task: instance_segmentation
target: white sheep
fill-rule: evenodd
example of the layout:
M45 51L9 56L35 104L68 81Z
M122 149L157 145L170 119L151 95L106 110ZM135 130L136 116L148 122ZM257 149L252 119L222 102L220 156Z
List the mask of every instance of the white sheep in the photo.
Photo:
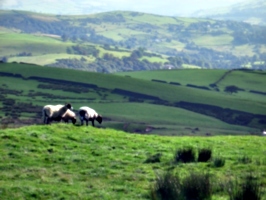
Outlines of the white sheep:
M69 120L71 120L74 125L76 122L76 115L72 110L68 109L64 114L62 117L62 120L67 123L68 123Z
M67 104L63 105L48 105L44 106L42 111L43 115L44 121L45 124L49 124L52 121L61 121L62 117L66 112L67 110L72 108L70 103Z
M94 120L98 121L98 123L102 124L102 116L97 113L94 109L84 106L82 107L80 107L79 112L80 119L81 123L82 126L83 124L84 119L86 121L86 125L88 126L88 122L91 121L92 121L92 126L94 126Z

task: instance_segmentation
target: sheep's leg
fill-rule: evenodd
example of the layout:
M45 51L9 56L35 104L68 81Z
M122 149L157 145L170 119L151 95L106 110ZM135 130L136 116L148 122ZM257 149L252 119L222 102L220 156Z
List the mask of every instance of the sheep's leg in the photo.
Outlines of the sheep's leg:
M46 113L44 111L43 115L44 119L43 117L43 123L46 124L48 119L48 117Z
M88 122L90 121L86 120L86 126L88 126Z
M47 116L46 124L49 124L50 122L50 118L48 117Z
M94 126L94 119L92 119L92 126Z

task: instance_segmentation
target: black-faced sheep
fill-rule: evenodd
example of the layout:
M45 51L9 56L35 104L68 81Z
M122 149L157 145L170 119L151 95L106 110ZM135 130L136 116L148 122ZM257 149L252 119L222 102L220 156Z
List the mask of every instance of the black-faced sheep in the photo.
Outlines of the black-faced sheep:
M67 110L72 108L70 103L67 104L63 105L48 105L44 106L42 112L43 112L43 116L44 120L43 122L46 124L48 124L52 121L61 121L62 117L66 112Z
M74 125L75 124L77 120L76 118L76 114L71 110L68 109L64 114L62 117L62 120L67 123L69 122L70 119Z
M94 126L94 120L95 120L99 123L101 124L102 122L102 116L97 113L94 109L93 109L85 106L81 107L80 106L79 113L81 124L82 126L83 124L84 119L86 121L86 125L88 126L88 122L91 121L92 121L92 126Z

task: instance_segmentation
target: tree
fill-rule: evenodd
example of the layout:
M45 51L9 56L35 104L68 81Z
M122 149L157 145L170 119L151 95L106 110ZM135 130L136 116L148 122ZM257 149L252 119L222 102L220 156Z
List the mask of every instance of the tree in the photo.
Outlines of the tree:
M241 90L236 86L233 85L229 86L225 86L227 87L223 90L226 92L232 94L232 93L236 93L239 91L237 90Z
M6 57L2 57L1 61L2 59L2 63L3 61L4 63L8 62L8 58Z

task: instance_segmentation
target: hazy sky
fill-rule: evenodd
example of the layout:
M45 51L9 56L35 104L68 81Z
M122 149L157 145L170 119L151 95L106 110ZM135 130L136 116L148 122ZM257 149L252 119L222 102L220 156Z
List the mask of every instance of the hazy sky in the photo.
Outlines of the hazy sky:
M118 10L136 11L156 14L165 15L179 15L188 14L200 10L205 9L203 10L210 9L220 7L224 7L235 4L240 2L244 2L247 0L0 0L0 7L3 9L13 9L26 10L45 13L60 14L90 14L100 12Z

